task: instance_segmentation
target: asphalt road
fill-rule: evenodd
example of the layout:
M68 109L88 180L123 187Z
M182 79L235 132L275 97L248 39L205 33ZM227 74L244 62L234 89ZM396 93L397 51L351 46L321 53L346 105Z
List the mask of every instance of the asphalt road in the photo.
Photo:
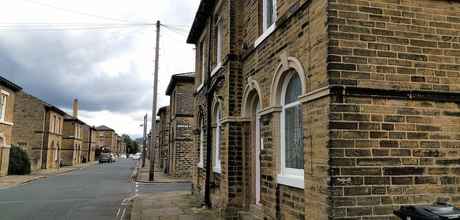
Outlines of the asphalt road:
M129 159L110 164L99 164L88 168L57 176L53 176L27 184L8 189L0 190L0 220L115 220L126 219L127 214L126 210L128 202L127 201L138 193L151 192L160 192L191 189L189 184L146 184L137 186L129 180L136 162Z

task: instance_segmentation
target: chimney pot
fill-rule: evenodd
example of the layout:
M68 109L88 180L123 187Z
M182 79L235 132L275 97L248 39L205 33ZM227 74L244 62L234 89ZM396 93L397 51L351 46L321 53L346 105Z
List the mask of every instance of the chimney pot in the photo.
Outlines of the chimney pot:
M79 105L78 100L79 99L74 99L73 102L73 117L78 118Z

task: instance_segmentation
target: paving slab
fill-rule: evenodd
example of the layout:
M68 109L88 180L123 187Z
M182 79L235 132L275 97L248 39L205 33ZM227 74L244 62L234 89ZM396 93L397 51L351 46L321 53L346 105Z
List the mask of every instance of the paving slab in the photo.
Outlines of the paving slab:
M182 191L177 191L175 192L153 193L145 193L137 196L132 203L133 205L131 213L131 220L144 220L148 219L163 220L204 220L208 219L217 220L221 219L216 211L211 209L202 208L200 202L196 200L194 196L190 192Z

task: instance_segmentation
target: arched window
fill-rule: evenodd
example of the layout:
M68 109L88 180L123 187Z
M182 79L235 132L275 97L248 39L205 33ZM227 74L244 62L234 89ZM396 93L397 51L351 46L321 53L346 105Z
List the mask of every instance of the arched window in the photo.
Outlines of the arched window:
M197 165L198 167L203 168L204 166L204 133L204 123L202 119L200 122L200 130L199 147L199 161Z
M281 115L281 176L290 177L302 177L302 181L303 183L304 167L304 151L303 140L302 117L302 112L300 104L299 97L302 93L302 87L300 78L296 72L292 71L286 75L285 79L282 86L281 99L282 112Z
M220 173L221 171L220 149L220 141L221 121L221 112L218 105L217 107L216 105L215 118L215 122L214 141L214 145L213 149L214 159L213 170L216 172Z

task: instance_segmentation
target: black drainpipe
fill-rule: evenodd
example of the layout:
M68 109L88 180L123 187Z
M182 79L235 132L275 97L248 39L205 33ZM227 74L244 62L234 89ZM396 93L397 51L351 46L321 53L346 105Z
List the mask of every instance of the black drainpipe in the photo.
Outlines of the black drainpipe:
M206 103L207 107L206 109L207 113L206 134L206 150L207 148L206 157L206 168L205 191L205 205L209 208L213 207L212 206L210 198L211 173L212 165L212 140L211 123L212 117L211 119L211 114L212 108L211 108L213 97L213 90L211 82L211 53L212 35L213 31L212 30L213 16L211 13L210 17L209 24L208 52L207 74L206 85Z

